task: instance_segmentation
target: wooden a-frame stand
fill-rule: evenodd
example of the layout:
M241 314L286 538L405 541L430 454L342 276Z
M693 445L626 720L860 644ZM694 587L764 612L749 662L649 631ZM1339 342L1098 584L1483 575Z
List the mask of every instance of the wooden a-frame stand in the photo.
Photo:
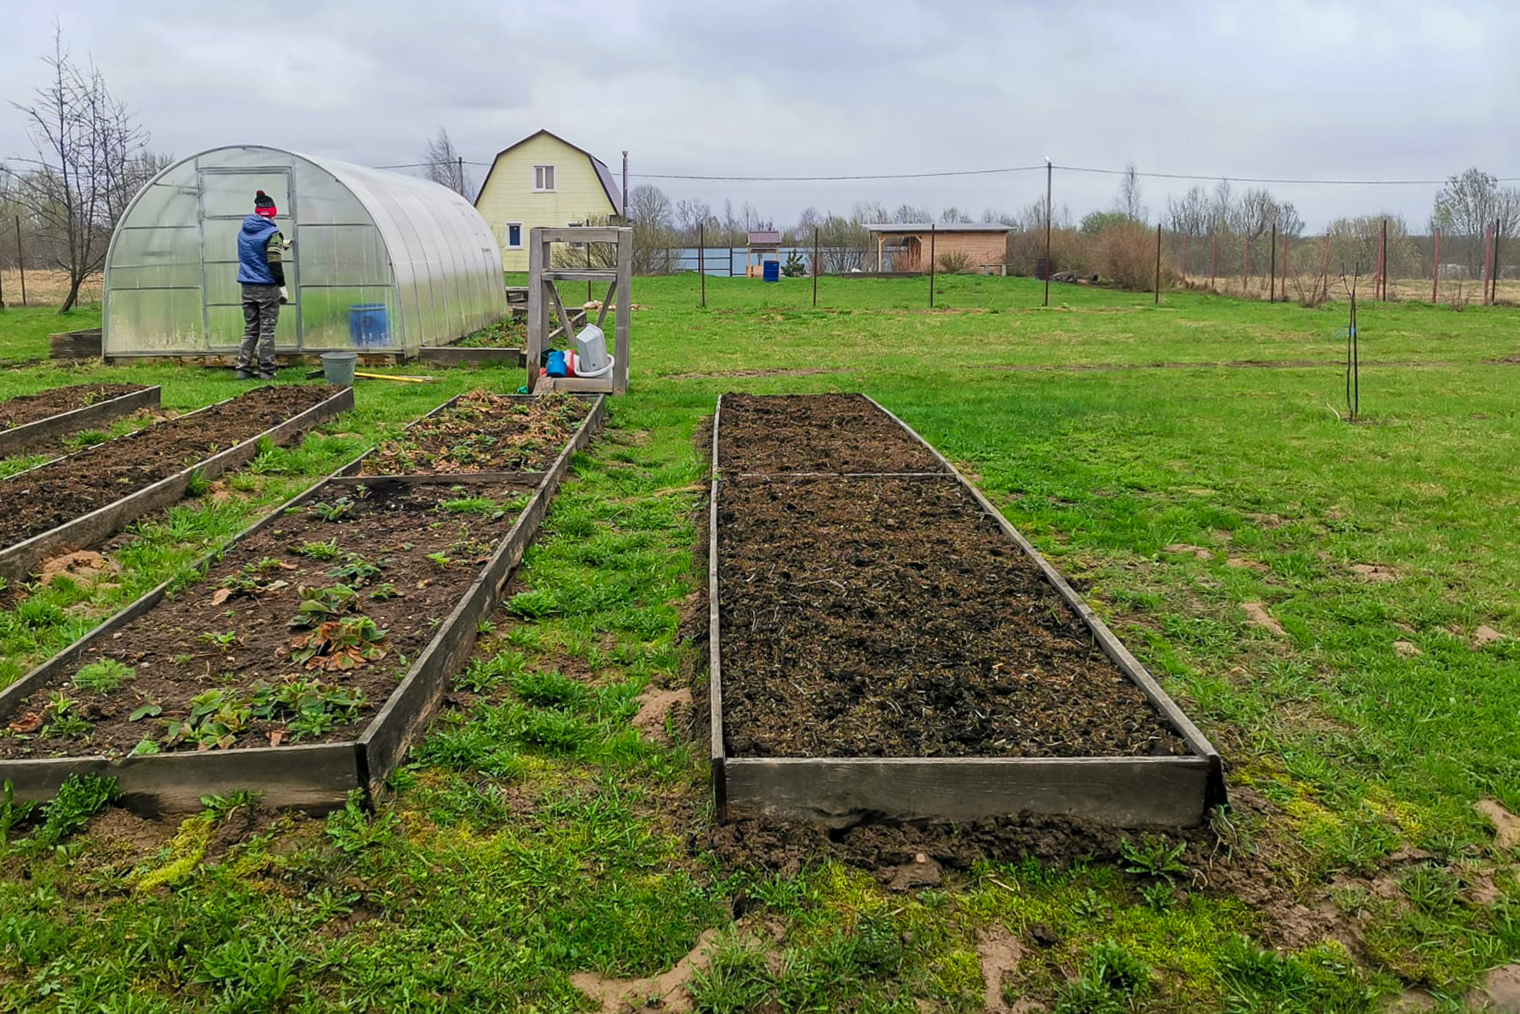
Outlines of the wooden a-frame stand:
M621 394L627 392L631 298L632 228L622 227L535 227L530 231L527 346L525 351L528 392L543 393L551 390ZM576 333L554 283L562 281L610 283L595 322L601 328L615 297L615 329L612 353L615 361L609 376L554 378L540 376L541 357L556 316L568 339ZM582 244L599 243L617 244L616 270L588 269L557 270L552 267L551 250L552 243Z

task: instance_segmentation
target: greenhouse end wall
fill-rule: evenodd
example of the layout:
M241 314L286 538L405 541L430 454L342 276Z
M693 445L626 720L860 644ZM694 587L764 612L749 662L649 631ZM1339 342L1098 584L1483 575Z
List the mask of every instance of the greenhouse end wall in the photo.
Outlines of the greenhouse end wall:
M290 304L282 308L276 335L277 351L285 355L341 349L414 356L423 344L444 344L507 315L500 249L474 206L453 191L419 178L264 147L242 146L213 149L182 160L161 172L134 198L113 235L105 264L105 355L227 355L236 351L244 331L235 239L259 189L273 197L279 212L275 220L291 247L284 257ZM351 316L369 322L356 343L350 326Z

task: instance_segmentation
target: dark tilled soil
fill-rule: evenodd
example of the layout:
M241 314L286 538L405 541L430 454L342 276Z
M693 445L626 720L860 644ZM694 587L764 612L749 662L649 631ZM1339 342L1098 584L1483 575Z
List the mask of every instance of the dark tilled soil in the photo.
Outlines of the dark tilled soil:
M366 700L356 721L304 742L353 737L375 714L478 573L487 556L510 529L527 497L522 490L506 486L394 485L381 482L340 519L328 522L309 510L289 514L236 545L202 579L134 621L19 706L0 735L0 756L17 758L128 752L145 737L163 739L166 720L185 716L192 697L217 688L245 693L257 679L273 683L298 676L361 690ZM362 587L355 608L388 632L386 657L347 672L308 671L289 657L292 638L307 632L287 627L299 607L299 586L328 587L344 580L326 573L342 560L316 560L294 551L300 544L335 540L340 554L357 553L384 569ZM135 675L108 694L94 694L69 685L78 667L108 657L133 668ZM288 585L263 595L236 595L216 604L213 599L223 582L250 564L276 560L261 575ZM43 735L50 700L61 690L77 703L78 713L94 725L86 735ZM514 507L498 516L442 510L443 500L480 496ZM269 746L271 732L290 736L284 722L254 722L237 736L235 747ZM162 716L132 722L128 716L147 700L163 706ZM380 583L394 584L397 596L378 602L369 596ZM236 632L236 642L225 650L202 636ZM449 562L442 566L427 556L442 552ZM194 744L179 744L178 750L195 750Z
M144 385L122 384L87 384L58 388L37 394L12 398L0 404L0 431L14 428L144 389Z
M522 348L526 345L527 331L527 320L514 317L508 317L470 334L451 344L457 347L498 348Z
M718 449L720 470L726 475L749 473L809 472L879 473L884 472L943 472L945 467L925 448L892 419L860 394L758 396L731 393L723 395Z
M219 451L246 440L332 396L338 389L324 385L282 385L256 388L231 401L179 419L166 421L16 475L0 483L0 547L12 545L33 537L147 487Z
M461 397L454 407L417 423L399 437L382 442L363 462L362 475L380 475L420 473L453 474L487 471L541 471L551 464L589 411L590 402L561 393L524 401L478 389Z
M750 479L725 482L719 493L722 670L727 748L736 756L972 756L1031 757L1183 755L1187 748L1127 677L1091 642L1085 627L1033 564L953 478Z

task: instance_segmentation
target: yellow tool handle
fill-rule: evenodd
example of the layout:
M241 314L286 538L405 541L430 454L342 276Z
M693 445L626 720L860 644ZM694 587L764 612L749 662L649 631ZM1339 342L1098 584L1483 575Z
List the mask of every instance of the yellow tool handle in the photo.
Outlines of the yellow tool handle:
M376 379L388 380L406 383L424 383L432 381L435 378L423 376L425 377L394 375L387 375L368 372L355 371L355 376Z

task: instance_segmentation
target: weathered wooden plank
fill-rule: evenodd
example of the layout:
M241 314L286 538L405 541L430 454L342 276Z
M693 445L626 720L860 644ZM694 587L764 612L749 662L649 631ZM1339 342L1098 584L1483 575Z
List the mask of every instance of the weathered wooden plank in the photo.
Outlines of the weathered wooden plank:
M525 353L523 349L507 348L482 348L447 346L422 346L418 356L421 361L443 366L481 364L510 366L515 367L525 365Z
M541 227L540 235L545 242L560 242L576 244L597 243L614 243L618 241L620 231L619 227Z
M1040 569L1046 579L1064 600L1080 617L1095 641L1115 664L1132 680L1147 698L1166 718L1195 754L1209 761L1210 775L1207 791L1210 806L1223 804L1226 800L1221 757L1212 744L1172 699L1064 578L1023 535L1006 518L982 491L974 485L937 449L901 419L866 395L869 401L903 428L909 435L938 459L947 471L954 476L982 508Z
M161 386L152 386L9 429L0 431L0 458L16 454L27 446L114 421L144 408L160 406Z
M318 813L342 807L350 791L361 787L353 742L335 743L188 753L171 753L112 759L97 755L81 757L10 761L0 764L0 773L12 784L18 799L49 800L70 775L89 773L117 779L117 788L124 794L123 805L140 812L157 813L191 812L202 809L201 797L212 794L223 795L248 788L259 792L261 806L290 807Z
M1205 758L1016 758L817 758L729 758L725 761L727 818L756 815L818 822L837 828L876 819L965 821L1019 813L1077 816L1121 827L1162 826L1196 826L1204 820L1209 764Z
M615 281L618 274L613 270L582 270L553 270L544 272L543 276L546 280L553 281L582 282Z
M575 453L584 447L605 419L605 398L597 398L579 427L544 475L532 498L454 610L445 619L432 640L358 740L362 778L372 795L382 792L385 781L417 734L433 719L452 676L469 656L477 636L479 623L494 611L511 575L537 531Z
M20 583L41 560L59 551L84 549L98 544L131 522L151 512L178 503L195 475L211 480L254 459L263 440L281 444L293 439L305 430L328 418L353 407L353 388L344 388L327 399L254 437L236 444L145 488L29 539L0 550L0 577ZM24 478L25 472L8 481Z
M627 393L630 364L630 339L632 304L631 299L632 255L632 229L622 228L618 230L618 266L616 274L616 310L614 351L615 361L613 368L614 394Z
M578 377L541 377L536 390L540 393L560 392L579 393L594 393L601 394L614 393L615 387L614 381L605 377L590 378Z
M719 491L718 450L723 398L721 393L716 402L712 431L708 556L709 645L710 753L710 767L718 820L726 819L727 794L726 751L724 735L721 659L721 637L719 577L718 513Z

